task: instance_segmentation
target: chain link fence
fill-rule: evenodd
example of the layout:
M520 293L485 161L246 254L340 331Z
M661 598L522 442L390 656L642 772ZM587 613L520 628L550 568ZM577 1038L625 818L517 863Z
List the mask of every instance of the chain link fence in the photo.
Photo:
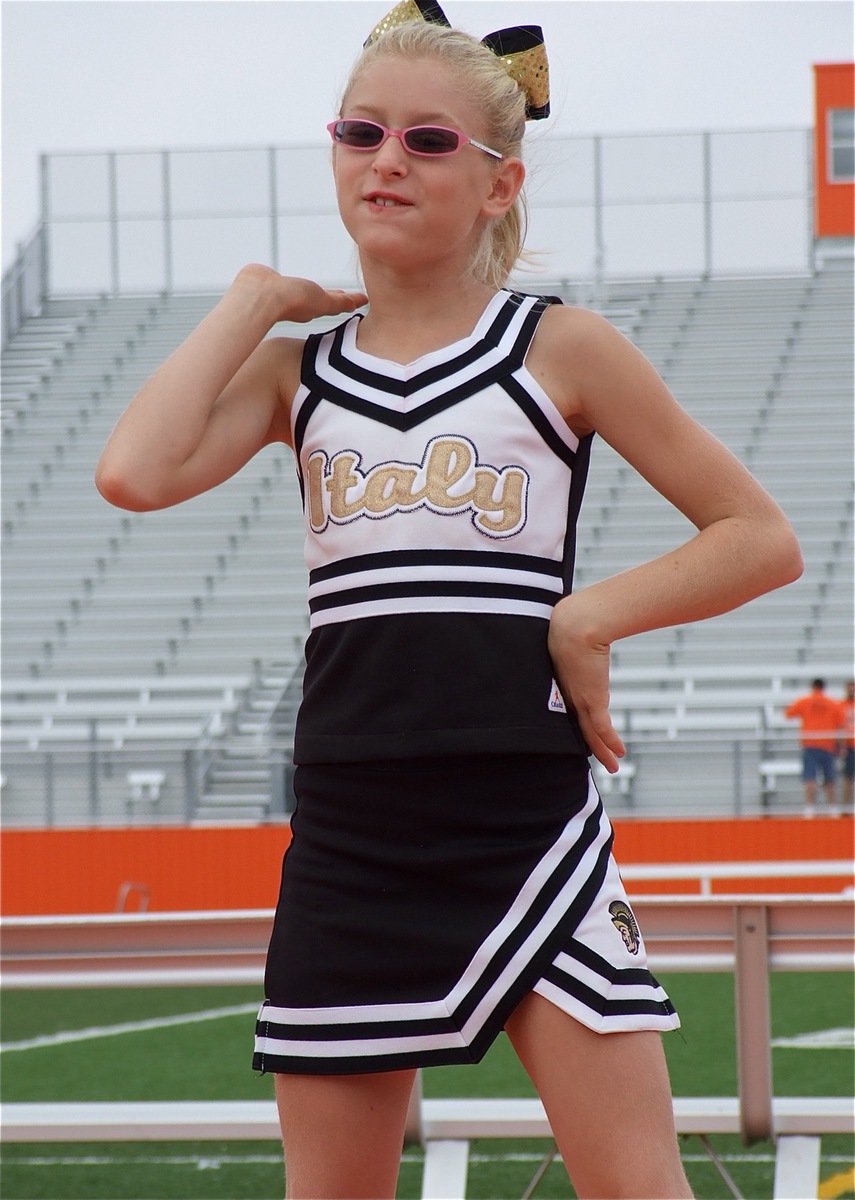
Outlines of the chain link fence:
M254 148L124 150L43 155L40 161L42 212L36 235L4 278L5 338L38 297L106 293L111 295L222 291L245 262L262 261L287 274L307 276L326 284L345 284L356 278L356 255L337 214L328 145ZM812 133L806 129L561 137L533 133L528 149L529 249L535 253L526 281L593 280L639 276L804 272L813 266Z

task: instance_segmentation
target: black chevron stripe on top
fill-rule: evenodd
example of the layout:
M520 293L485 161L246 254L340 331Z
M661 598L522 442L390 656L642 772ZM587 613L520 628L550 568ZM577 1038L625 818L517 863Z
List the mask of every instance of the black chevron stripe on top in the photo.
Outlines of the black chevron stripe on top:
M333 330L307 337L301 368L301 383L308 392L295 419L294 448L299 462L308 422L323 399L351 412L405 433L497 382L501 382L522 366L542 312L557 300L505 292L506 299L484 333L464 351L431 366L409 379L397 378L391 369L396 365L386 361L386 371L373 370L349 358L344 349L345 333L357 326L361 316L353 316ZM382 402L382 395L411 400L405 412ZM418 394L446 381L448 387L442 394L420 399ZM514 336L508 335L511 323L524 305L527 310ZM565 445L561 453L565 461L573 452ZM378 394L378 400L364 395L366 388ZM520 403L518 388L514 397Z
M491 349L502 349L508 370L514 370L521 365L541 315L549 303L537 301L532 305L513 343L505 348L502 344L507 330L520 305L520 298L511 292L495 319L481 337L464 352L432 366L408 379L396 379L383 372L374 371L348 358L343 351L345 332L349 325L358 325L359 315L339 326L333 333L329 350L329 365L338 372L357 383L402 397L411 397L435 384L463 374ZM313 366L307 366L303 381L310 390L314 385ZM320 341L325 335L312 335Z

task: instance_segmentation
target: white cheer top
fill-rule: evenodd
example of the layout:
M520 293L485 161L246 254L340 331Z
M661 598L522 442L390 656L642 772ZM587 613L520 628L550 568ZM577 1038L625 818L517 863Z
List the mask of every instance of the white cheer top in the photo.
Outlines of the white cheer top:
M292 431L305 514L311 622L303 697L296 730L295 762L338 762L490 752L588 753L574 719L567 713L555 683L547 649L548 622L554 602L571 590L577 520L593 437L576 438L524 363L541 314L553 300L501 290L491 299L470 336L404 365L367 354L356 346L360 315L306 341L299 387L292 408Z

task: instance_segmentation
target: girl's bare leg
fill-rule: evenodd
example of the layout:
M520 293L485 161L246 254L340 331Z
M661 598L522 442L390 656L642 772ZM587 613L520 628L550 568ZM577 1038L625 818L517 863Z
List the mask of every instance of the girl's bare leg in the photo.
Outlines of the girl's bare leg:
M511 1042L538 1091L569 1174L579 1197L585 1200L683 1200L692 1196L680 1159L668 1076L660 1034L648 1031L599 1034L582 1025L539 994L532 993L521 1002L505 1026Z
M394 1200L403 1142L407 1110L414 1079L414 1070L383 1073L329 1076L276 1075L276 1094L283 1139L288 1200Z

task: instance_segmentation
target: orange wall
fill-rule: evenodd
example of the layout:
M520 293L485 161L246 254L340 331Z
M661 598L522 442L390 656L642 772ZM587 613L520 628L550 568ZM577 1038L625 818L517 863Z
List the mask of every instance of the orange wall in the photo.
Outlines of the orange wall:
M149 890L150 911L270 908L276 903L282 854L291 837L287 827L271 826L219 828L163 827L125 829L7 830L0 834L2 861L0 907L4 915L44 915L113 912L123 882L143 883ZM620 863L836 859L849 859L852 847L852 825L850 820L817 818L809 822L799 819L616 821L616 855ZM719 891L840 891L839 879L753 882L725 881L713 887ZM673 885L632 883L629 892L697 891L697 884L682 882ZM137 908L136 897L127 907Z
M115 911L118 890L126 880L148 886L150 911L268 908L276 903L282 854L290 839L290 829L282 826L234 828L159 827L124 829L7 830L0 834L2 873L0 877L0 910L5 915L100 913ZM136 898L127 907L137 909Z
M852 237L855 233L855 183L829 183L830 165L828 158L828 113L830 109L849 108L855 107L855 63L834 63L814 65L815 93L815 229L816 237Z

